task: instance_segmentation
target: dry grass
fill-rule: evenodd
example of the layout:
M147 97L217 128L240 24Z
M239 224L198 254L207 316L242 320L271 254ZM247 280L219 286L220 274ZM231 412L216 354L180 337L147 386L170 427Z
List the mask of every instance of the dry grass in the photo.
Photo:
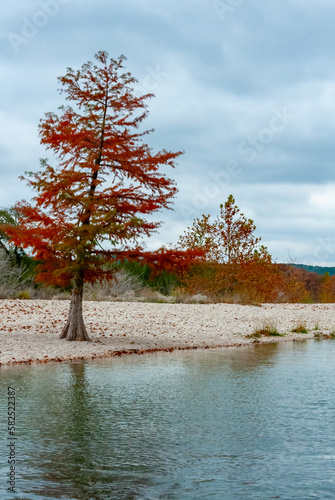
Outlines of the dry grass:
M263 336L284 336L284 334L279 333L277 327L272 323L265 322L262 326L256 326L254 329L253 333L246 336L248 338L259 338Z
M290 331L293 333L307 334L308 332L307 326L305 322L300 321L300 322L296 323L298 324Z
M184 292L185 293L179 292L181 293L177 293L175 299L176 303L189 304L196 303L200 303L204 304L209 302L208 297L205 295L200 293L196 294L191 294Z
M136 295L137 297L144 288L138 279L122 270L115 272L114 280L108 281L106 280L100 283L90 284L85 284L84 289L84 300L91 301L102 301L115 300L116 298L126 300L133 299Z
M25 269L21 266L14 266L12 265L9 257L5 253L1 252L0 257L0 298L3 299L11 298L15 298L21 293L31 296L33 293L33 291L31 279L24 279Z
M172 296L167 296L157 291L150 288L144 288L141 292L139 297L138 300L145 302L169 303L174 303L176 299Z

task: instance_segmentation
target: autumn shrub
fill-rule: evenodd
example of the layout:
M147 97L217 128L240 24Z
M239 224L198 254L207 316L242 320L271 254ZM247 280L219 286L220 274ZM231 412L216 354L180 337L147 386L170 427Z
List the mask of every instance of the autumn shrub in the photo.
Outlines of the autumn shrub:
M206 263L193 267L191 272L183 281L185 291L192 294L197 293L202 293L209 296L214 301L240 303L249 303L278 302L283 288L283 281L280 272L275 265L268 261L258 260L254 259L247 262L226 263L224 264Z
M280 271L272 261L271 257L266 247L261 244L261 239L254 234L256 229L253 220L246 218L235 203L235 198L231 194L225 203L220 205L220 214L211 222L209 214L195 219L192 226L188 227L177 243L185 250L200 249L204 252L204 258L205 262L193 267L184 283L187 293L207 293L212 299L244 303L279 302L283 297L287 298L293 292L281 275Z
M322 280L319 291L319 298L320 302L325 303L334 303L335 301L335 276L329 276L329 272L326 272L324 276L323 275Z
M181 285L176 289L176 293L180 295L185 294L185 296L189 296L199 294L204 294L211 297L213 299L217 292L214 282L219 265L207 262L203 262L191 266L188 272L181 277Z
M313 301L311 293L306 286L306 280L303 272L301 273L303 270L287 265L279 265L277 266L281 273L282 277L282 281L280 302L295 303L308 303Z
M236 266L236 281L235 292L239 294L241 298L241 302L246 303L278 302L282 285L282 278L275 264L272 263L270 258L266 259L262 258L255 258L251 260L239 263Z
M238 294L236 290L237 280L237 269L235 265L227 264L221 264L210 262L206 262L196 265L191 268L189 273L183 277L181 291L187 295L203 294L209 297L212 302L239 302L236 298Z
M316 281L313 276L314 283L313 296L308 286L308 279L295 268L272 263L270 256L260 258L256 255L254 259L232 263L221 264L206 262L192 267L188 275L183 278L182 285L182 291L191 294L201 293L207 295L211 301L248 304L273 303L311 303L316 295L317 288L315 285ZM329 301L333 300L331 294L330 285L327 281L328 295L324 297ZM335 298L335 284L334 290L334 298ZM335 279L330 282L335 283Z

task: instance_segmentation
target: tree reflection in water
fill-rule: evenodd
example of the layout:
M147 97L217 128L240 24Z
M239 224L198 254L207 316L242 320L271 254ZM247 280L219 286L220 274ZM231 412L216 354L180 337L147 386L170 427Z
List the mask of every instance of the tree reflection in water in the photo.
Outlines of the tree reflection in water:
M2 371L0 382L0 398L2 409L6 408L5 396L8 384L17 388L17 405L18 467L17 486L20 499L38 500L163 499L216 498L272 498L279 494L286 498L308 498L311 490L316 497L333 498L333 485L330 479L333 467L332 454L335 445L333 437L333 393L329 382L335 375L333 359L335 344L331 342L294 343L259 345L244 348L182 352L88 362L49 364L43 366L15 367ZM2 469L7 468L5 458L0 457Z
M154 470L162 461L159 452L160 447L155 442L160 436L155 434L155 423L146 408L134 408L127 404L127 394L113 388L105 381L90 376L90 367L84 363L71 363L64 367L67 373L66 384L62 392L58 386L54 391L50 391L50 386L55 384L51 373L62 368L58 365L49 369L39 381L39 390L31 395L35 404L28 404L30 423L37 423L33 437L33 441L26 452L24 482L29 481L30 489L23 487L24 494L32 493L38 498L94 499L113 498L138 498L138 492L148 486Z

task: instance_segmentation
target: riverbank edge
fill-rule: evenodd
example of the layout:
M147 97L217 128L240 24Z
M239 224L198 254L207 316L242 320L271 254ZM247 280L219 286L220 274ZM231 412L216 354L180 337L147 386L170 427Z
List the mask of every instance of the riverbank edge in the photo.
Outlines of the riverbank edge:
M77 361L91 361L100 359L134 355L144 355L160 353L171 353L175 351L210 350L229 348L252 347L259 345L272 344L288 342L303 342L315 340L319 341L333 338L328 335L320 333L318 338L311 334L304 334L304 336L289 336L285 337L267 338L269 337L255 339L248 341L225 344L199 346L195 345L191 346L177 346L141 349L131 349L113 350L103 353L74 356L69 356L35 359L18 359L12 360L6 363L0 363L0 368L8 367L18 365L28 365L54 363Z
M42 364L54 362L89 360L166 352L229 348L271 343L293 342L335 337L335 304L267 304L257 307L251 305L225 304L175 304L90 301L83 304L84 318L92 342L69 342L59 338L61 330L67 319L69 302L53 300L37 300L31 301L2 299L0 303L0 366ZM263 330L271 334L259 335Z

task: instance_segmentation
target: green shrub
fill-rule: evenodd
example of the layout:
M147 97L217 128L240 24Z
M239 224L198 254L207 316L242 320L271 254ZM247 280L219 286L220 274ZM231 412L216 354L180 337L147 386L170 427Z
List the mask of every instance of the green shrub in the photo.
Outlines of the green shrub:
M298 325L290 331L293 333L307 334L308 332L307 328L305 323L298 323Z
M259 338L262 336L284 336L284 334L280 334L277 329L273 324L266 323L260 328L255 329L253 333L249 335L247 335L247 338Z
M31 300L32 298L30 291L26 290L22 290L24 291L21 291L16 294L16 298L18 299L25 300Z
M119 268L125 271L132 276L136 277L141 284L145 287L151 288L165 295L171 295L173 291L180 283L179 277L176 274L165 271L159 273L154 275L148 265L144 265L137 262L126 262L118 263Z

